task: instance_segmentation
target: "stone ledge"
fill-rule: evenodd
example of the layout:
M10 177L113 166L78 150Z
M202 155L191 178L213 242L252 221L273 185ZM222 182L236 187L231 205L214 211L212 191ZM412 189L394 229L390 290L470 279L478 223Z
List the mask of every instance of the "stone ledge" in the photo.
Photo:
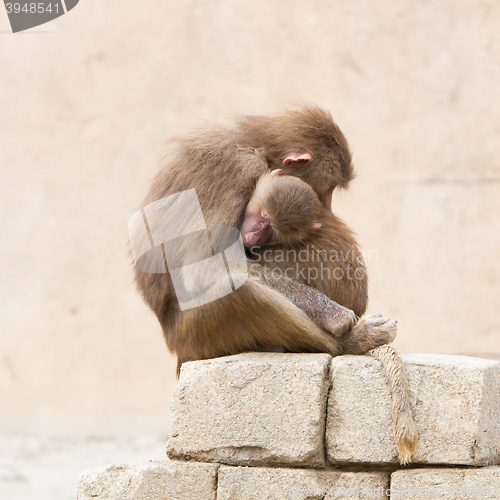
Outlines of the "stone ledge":
M500 496L500 467L484 467L482 468L456 468L414 469L395 471L391 477L391 500L498 500Z
M328 370L331 357L325 354L244 353L239 355L187 363L183 365L179 382L172 399L170 427L167 451L170 458L189 459L238 465L256 465L277 464L316 467L324 467L324 434L326 401L328 389Z
M184 364L173 399L168 448L169 455L176 458L230 464L201 463L172 460L130 466L114 465L81 474L77 500L140 500L192 498L199 500L328 499L388 499L389 471L399 468L391 425L391 399L387 383L378 361L368 356L344 356L333 358L324 354L245 353L240 355ZM403 357L407 369L416 422L420 435L420 445L413 461L422 467L396 470L391 476L391 500L463 500L472 498L491 500L500 498L500 467L472 467L498 463L500 454L500 362L459 356L413 355ZM336 465L350 465L342 469L328 469L324 458L325 447L328 459ZM437 464L461 466L437 468Z
M300 500L304 499L353 500L387 500L386 492L389 487L389 473L381 472L357 472L321 471L302 469L268 468L233 467L221 466L218 475L218 481L217 500Z
M86 471L80 475L77 492L77 500L177 500L181 498L201 500L216 500L216 478L218 466L214 464L186 463L165 460L167 461L153 461L136 465L120 465L114 464L98 469Z
M430 355L403 355L408 376L415 418L420 438L419 447L414 459L415 464L451 464L476 466L499 464L500 458L500 363L496 361L460 356ZM343 356L333 358L330 375L332 385L328 402L326 436L327 458L332 463L369 463L384 464L397 463L396 452L391 423L391 400L387 383L376 360L363 356Z

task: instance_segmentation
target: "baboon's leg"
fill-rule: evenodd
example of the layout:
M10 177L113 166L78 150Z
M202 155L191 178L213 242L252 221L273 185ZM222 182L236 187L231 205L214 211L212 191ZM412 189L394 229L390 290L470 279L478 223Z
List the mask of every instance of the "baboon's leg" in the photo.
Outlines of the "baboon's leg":
M329 299L327 296L315 289L286 278L275 279L268 277L261 277L260 280L289 299L294 304L302 310L317 325L330 333L336 337L341 337L351 330L357 322L357 318L354 312Z
M177 352L179 361L178 368L185 361L217 357L255 350L284 350L290 352L324 352L335 356L341 353L341 346L335 337L318 326L298 307L277 291L255 279L249 278L244 285L228 295L203 306L182 312L179 316L179 321L172 330L166 333L167 344L171 350Z
M298 307L303 310L312 321L338 338L341 346L341 354L364 354L375 347L392 342L396 338L397 329L396 322L379 315L365 316L358 320L353 311L344 307L333 301L317 290L294 281L282 278L280 280L261 275L260 280L285 296Z

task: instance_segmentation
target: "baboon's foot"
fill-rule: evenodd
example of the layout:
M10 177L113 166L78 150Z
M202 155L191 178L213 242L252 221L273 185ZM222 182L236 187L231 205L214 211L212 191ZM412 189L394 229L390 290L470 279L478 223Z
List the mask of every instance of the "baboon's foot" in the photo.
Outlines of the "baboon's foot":
M381 345L387 344L391 342L396 338L397 332L397 321L386 318L379 314L361 317L346 339L344 346L344 354L364 354L370 350Z

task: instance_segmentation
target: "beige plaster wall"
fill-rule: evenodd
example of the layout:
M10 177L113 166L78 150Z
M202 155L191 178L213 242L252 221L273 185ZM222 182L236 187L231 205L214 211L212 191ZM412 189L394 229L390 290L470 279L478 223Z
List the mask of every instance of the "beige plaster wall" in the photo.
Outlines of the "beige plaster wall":
M332 0L314 1L240 0L137 2L128 0L83 0L64 17L25 33L12 35L4 9L0 5L0 428L5 432L93 435L164 432L176 364L165 348L158 323L135 293L127 250L127 221L140 202L157 168L163 139L209 120L218 120L240 113L270 113L288 102L309 101L329 108L349 139L359 175L350 192L334 198L334 210L356 229L363 247L370 252L371 312L382 312L399 320L398 346L403 352L480 353L493 356L500 354L500 29L500 3L496 0L459 1L453 0Z

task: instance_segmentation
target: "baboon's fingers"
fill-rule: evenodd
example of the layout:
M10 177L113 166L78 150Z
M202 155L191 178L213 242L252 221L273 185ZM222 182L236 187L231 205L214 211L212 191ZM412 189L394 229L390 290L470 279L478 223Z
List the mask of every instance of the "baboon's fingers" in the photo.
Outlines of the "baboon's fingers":
M372 314L361 318L355 328L364 331L368 335L384 335L388 340L388 342L392 342L396 338L397 332L397 323L396 321L379 314Z

